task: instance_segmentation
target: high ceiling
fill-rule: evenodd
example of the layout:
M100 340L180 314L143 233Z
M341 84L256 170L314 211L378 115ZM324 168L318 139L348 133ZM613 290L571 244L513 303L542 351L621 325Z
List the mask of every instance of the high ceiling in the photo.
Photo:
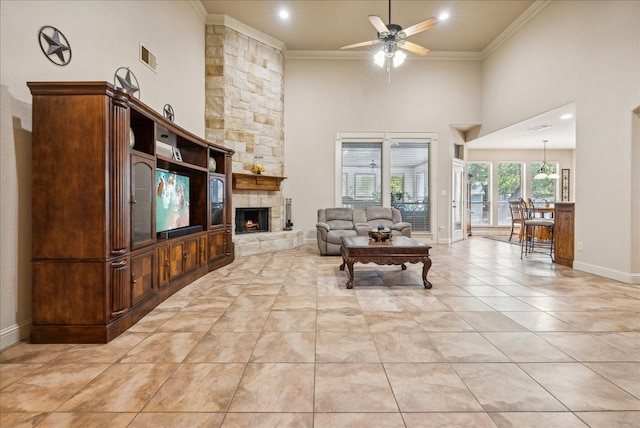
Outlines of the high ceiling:
M368 15L378 15L385 23L389 23L389 0L200 0L209 15L226 15L283 43L285 50L285 56L303 52L311 55L315 53L338 52L341 46L376 39L376 31L367 18ZM405 28L431 17L438 18L443 11L449 13L449 19L441 21L434 27L408 39L431 50L430 56L465 55L481 58L500 40L509 34L547 2L547 0L451 0L447 1L403 0L391 0L391 22ZM567 120L557 119L568 109L572 111L576 108L572 105L558 108L491 134L469 143L469 148L480 149L540 149L543 139L549 140L548 149L575 149L575 116ZM366 56L371 50L371 46L340 52L346 54ZM527 130L542 124L551 124L551 127L534 132ZM279 14L282 9L289 11L288 19L279 18Z
M367 19L367 15L378 15L385 23L389 24L389 2L385 0L228 0L224 1L200 0L208 14L227 15L284 43L288 51L332 51L349 44L375 39L376 31ZM410 41L424 46L434 52L482 52L533 4L535 0L455 0L443 1L391 0L391 22L405 28L431 17L438 17L443 12L449 12L449 20L442 21L432 29L410 37ZM278 14L283 8L289 12L289 18L283 21Z

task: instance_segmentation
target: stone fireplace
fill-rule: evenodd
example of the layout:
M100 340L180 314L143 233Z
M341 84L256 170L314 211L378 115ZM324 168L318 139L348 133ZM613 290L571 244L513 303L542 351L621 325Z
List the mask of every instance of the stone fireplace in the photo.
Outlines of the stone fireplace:
M252 168L260 158L264 176L283 179L284 173L284 66L283 45L277 40L263 37L261 33L253 33L244 26L237 26L235 21L222 17L209 21L206 27L205 61L206 65L205 88L205 139L235 150L232 160L232 173L237 174L252 174ZM294 248L303 244L302 231L284 231L284 195L279 191L279 180L277 189L240 188L233 186L232 205L236 230L233 238L236 257ZM238 230L238 209L264 209L267 213L267 229L258 234L253 230L243 232ZM263 228L264 219L251 219Z

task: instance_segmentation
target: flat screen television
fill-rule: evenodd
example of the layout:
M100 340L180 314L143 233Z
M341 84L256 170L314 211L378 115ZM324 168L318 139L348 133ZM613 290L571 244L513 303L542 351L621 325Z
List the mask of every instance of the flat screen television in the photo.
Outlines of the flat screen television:
M190 192L190 181L189 177L169 171L156 169L156 232L162 232L181 228L189 226L189 216L190 204L189 200Z

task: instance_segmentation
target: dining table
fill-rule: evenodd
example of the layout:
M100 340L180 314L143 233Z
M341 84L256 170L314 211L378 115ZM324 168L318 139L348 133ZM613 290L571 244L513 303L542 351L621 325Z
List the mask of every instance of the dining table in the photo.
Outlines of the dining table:
M540 214L540 217L545 218L554 218L555 214L555 207L553 206L535 206L534 209L534 215L536 214Z

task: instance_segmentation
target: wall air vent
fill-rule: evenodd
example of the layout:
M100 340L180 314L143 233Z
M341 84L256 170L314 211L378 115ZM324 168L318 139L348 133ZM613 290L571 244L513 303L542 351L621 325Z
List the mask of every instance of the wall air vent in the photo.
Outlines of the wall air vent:
M141 43L140 44L140 60L152 70L157 73L157 65L156 56L152 53Z
M527 131L537 131L545 129L552 127L552 125L544 124L542 125L538 125L531 128L527 129Z

